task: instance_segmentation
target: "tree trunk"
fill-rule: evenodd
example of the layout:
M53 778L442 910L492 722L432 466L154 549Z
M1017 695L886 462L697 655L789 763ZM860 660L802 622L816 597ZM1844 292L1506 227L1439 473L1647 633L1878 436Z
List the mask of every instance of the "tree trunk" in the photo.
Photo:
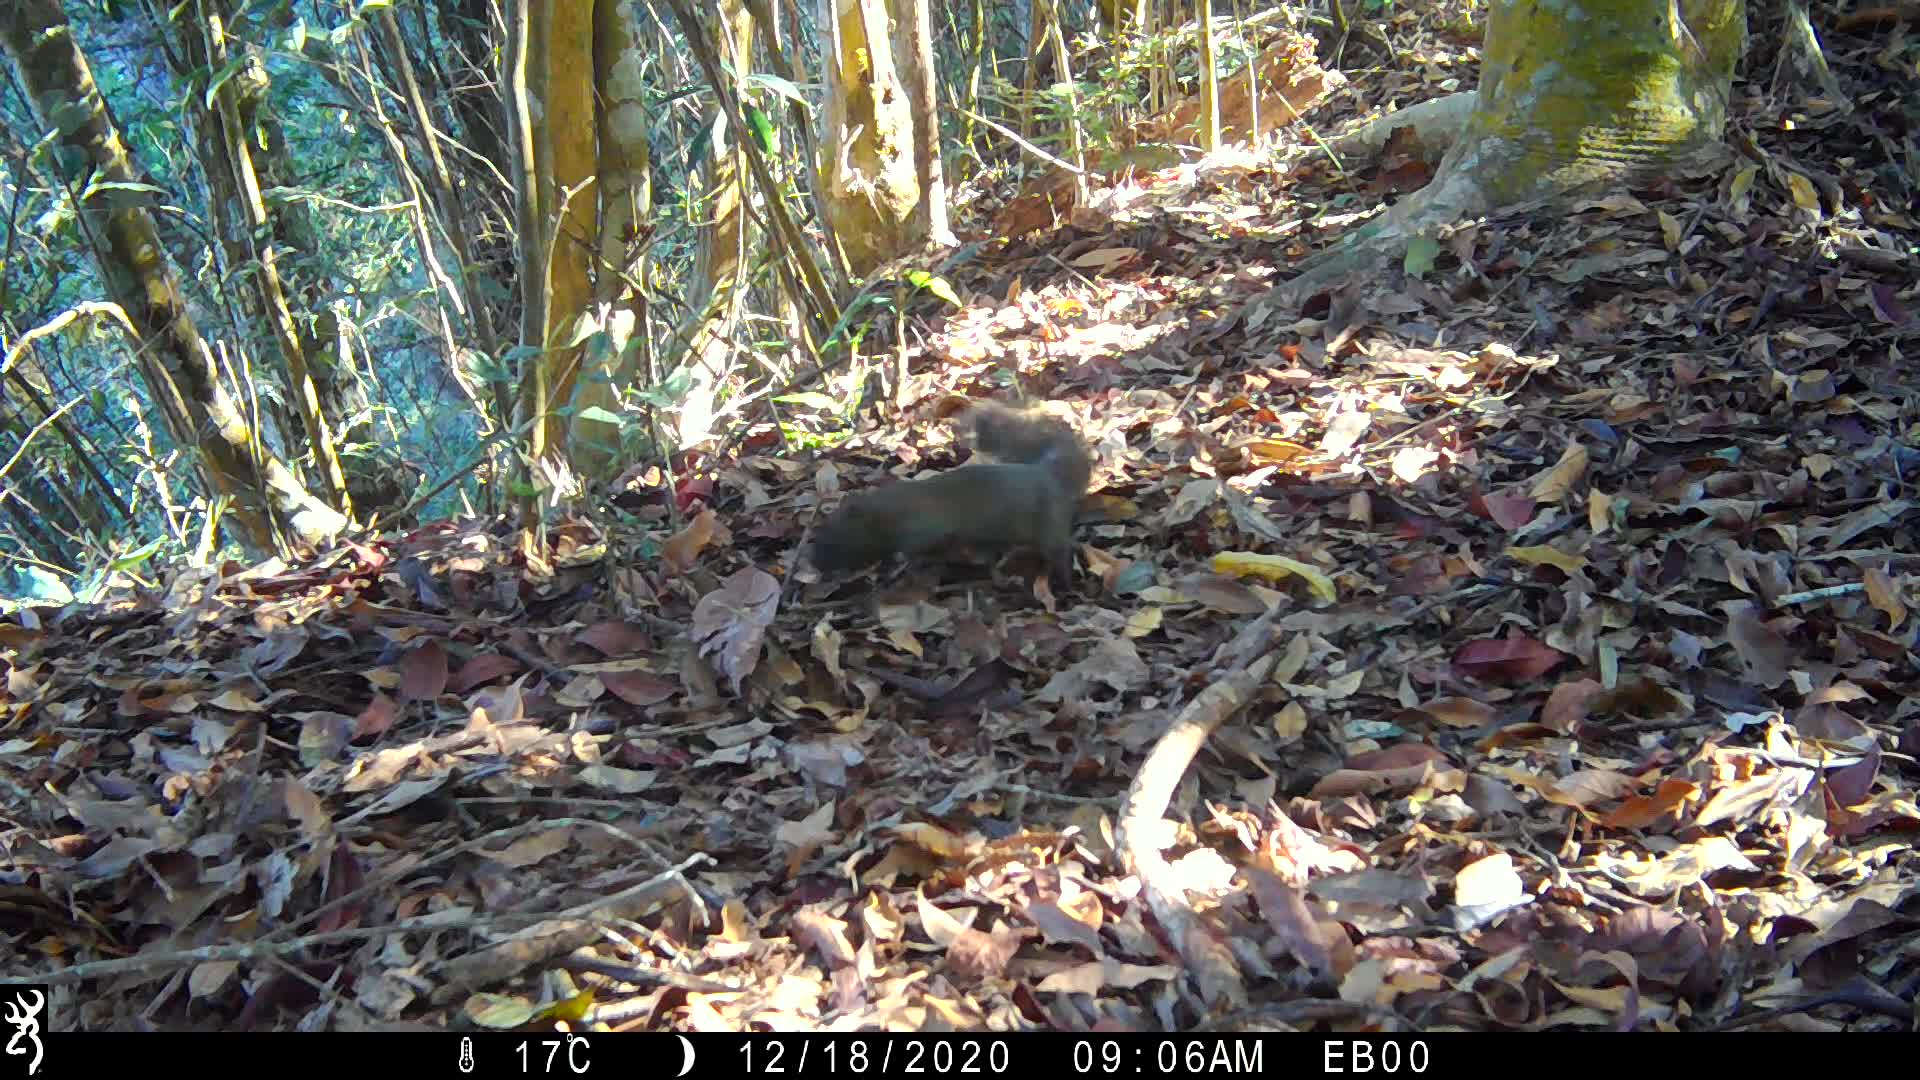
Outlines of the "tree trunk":
M149 206L153 197L136 190L143 180L113 124L57 0L15 0L0 7L0 32L41 123L59 131L59 143L73 155L65 178L73 184L90 175L91 183L75 209L85 221L96 269L108 295L125 309L137 332L140 369L176 441L198 448L198 461L210 492L231 495L239 538L257 551L271 547L276 520L290 526L301 539L316 544L346 526L343 515L313 498L281 460L266 452L222 382L212 351L199 333L164 255Z
M1275 295L1280 306L1293 306L1329 284L1403 255L1409 241L1446 224L1532 199L1554 199L1582 189L1619 183L1665 169L1718 141L1723 134L1733 72L1745 42L1745 0L1581 0L1555 5L1536 0L1496 0L1490 10L1479 92L1464 127L1443 159L1433 181L1340 247L1320 257Z
M651 123L646 102L649 86L644 59L653 52L648 32L658 24L643 19L633 6L614 0L596 0L594 15L594 83L602 106L597 112L599 224L593 316L601 332L591 337L583 363L591 374L577 383L572 402L575 409L569 437L570 456L583 473L608 478L628 461L620 423L619 387L654 383L646 291L646 239L652 216Z
M689 285L690 318L684 338L687 342L679 367L690 378L674 416L678 445L699 444L711 435L718 389L734 366L735 334L747 288L745 258L754 245L753 230L745 210L747 168L742 140L749 137L742 117L724 112L716 103L702 172L705 225L699 231L695 265ZM751 71L754 20L742 0L717 0L705 8L709 21L701 30L735 77L734 99L746 102L741 82Z
M201 17L174 21L184 53L192 62L188 70L218 74L233 65L240 69L216 86L192 85L186 94L200 136L201 164L210 181L210 214L221 223L229 277L242 283L245 311L271 330L280 373L290 391L291 429L282 433L290 449L304 447L334 504L351 514L345 479L331 427L309 366L307 346L298 329L289 283L283 274L283 227L278 214L269 214L262 191L275 170L289 178L296 174L286 162L274 170L259 167L271 157L265 147L257 158L253 142L261 119L272 116L266 105L269 83L264 65L227 35L235 20L233 0L201 0Z
M933 208L931 200L944 197L939 188L926 185L915 161L922 154L931 163L938 162L938 131L925 121L915 122L915 91L908 77L915 65L902 59L916 53L914 27L926 25L925 0L823 0L822 24L829 38L823 59L827 98L821 184L829 224L845 252L852 272L861 277L890 259L917 249L929 236L933 221L945 221L945 207ZM937 178L937 163L927 171Z
M913 150L915 173L923 196L915 209L914 232L944 246L958 246L958 240L951 232L947 212L938 118L937 85L928 0L912 0L910 17L896 24L895 30L899 45L900 74L908 94L908 103L914 131Z
M1221 144L1221 118L1216 41L1213 28L1211 0L1198 0L1197 20L1200 32L1201 56L1201 77L1200 94L1201 104L1200 147L1210 154L1219 149Z
M544 487L543 462L564 460L567 426L558 408L569 401L578 374L584 336L581 321L590 317L591 292L589 267L596 244L598 192L591 181L596 170L593 86L593 5L564 0L527 0L511 7L510 60L514 153L523 302L519 348L527 359L521 366L517 416L528 432L527 457ZM521 502L523 539L531 556L539 544L539 500L530 496Z
M1502 206L1595 183L1613 183L1661 166L1722 137L1733 72L1745 41L1744 0L1582 0L1575 4L1548 4L1535 0L1500 0L1490 8L1478 99L1465 129L1443 162L1441 172L1469 176L1483 206Z

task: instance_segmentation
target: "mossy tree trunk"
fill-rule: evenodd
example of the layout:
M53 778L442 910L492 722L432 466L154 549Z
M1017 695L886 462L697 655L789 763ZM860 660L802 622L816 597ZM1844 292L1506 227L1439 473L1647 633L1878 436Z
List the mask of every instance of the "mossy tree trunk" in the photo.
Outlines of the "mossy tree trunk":
M1448 224L1529 200L1558 198L1579 190L1616 185L1669 167L1718 142L1724 131L1733 73L1745 44L1745 0L1494 0L1489 12L1480 86L1468 117L1429 184L1278 290L1281 305L1296 304L1333 282L1403 255L1409 242Z
M1595 182L1610 183L1659 167L1722 137L1732 77L1745 40L1744 0L1579 0L1551 4L1538 0L1497 0L1490 10L1477 102L1435 181L1469 179L1482 205L1498 206L1567 191Z

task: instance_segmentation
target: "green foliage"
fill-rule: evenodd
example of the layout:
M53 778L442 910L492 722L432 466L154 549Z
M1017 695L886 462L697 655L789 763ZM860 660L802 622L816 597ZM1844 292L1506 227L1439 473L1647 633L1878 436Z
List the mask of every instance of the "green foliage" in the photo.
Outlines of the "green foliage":
M693 385L693 376L690 368L684 366L677 369L666 379L654 386L633 389L632 396L639 402L663 410L677 409L684 404Z
M811 451L834 445L843 440L851 433L851 420L858 410L860 395L856 394L850 399L842 400L818 391L803 391L790 394L776 396L773 400L777 403L811 411L819 418L828 421L827 430L816 420L790 413L782 416L780 426L785 441L796 450Z
M420 200L439 196L402 176L380 122L409 123L402 95L361 64L387 15L397 20L420 68L463 206L498 210L504 161L476 161L488 121L435 94L435 85L461 84L463 47L479 42L481 63L498 63L493 27L468 23L446 5L403 5L384 0L287 7L275 0L244 3L230 14L234 57L173 75L159 57L181 54L170 40L203 15L190 5L166 4L157 23L140 4L68 4L77 42L90 52L138 40L140 64L95 62L94 75L139 171L140 182L99 186L154 209L163 245L196 318L268 448L310 469L291 395L279 379L277 345L247 292L255 272L227 217L211 209L200 112L265 68L259 127L241 134L254 148L282 148L294 175L262 177L271 214L300 220L302 242L277 246L301 332L338 336L365 404L338 423L341 451L352 460L395 452L434 482L463 476L435 498L440 509L456 508L480 481L464 475L504 418L485 416L540 351L512 344L518 300L509 221L499 214L473 223L489 244L464 293L497 313L491 349L472 332L472 315L450 299L449 282L462 279L439 220L427 226L433 251L423 254L413 218ZM190 533L193 501L192 449L175 445L131 369L126 342L115 333L41 342L34 361L55 374L48 395L56 403L83 401L63 415L134 514L113 528L139 538ZM638 59L653 147L650 215L634 223L634 250L644 250L653 340L684 322L699 230L711 215L703 186L692 179L712 151L713 99L683 48ZM6 335L105 291L85 250L68 187L91 180L84 161L48 141L18 201L19 235L0 276ZM803 139L787 127L815 109L821 89L762 71L745 75L742 115L726 117L772 161L779 194L803 229L817 230ZM857 293L816 349L829 368L862 351L872 327L888 328L909 287L959 305L954 286L929 270L913 270ZM1015 56L1024 21L1004 4L980 7L989 47L975 51L976 26L935 36L943 100L980 110L965 77L982 58ZM649 413L667 414L684 404L692 373L677 370L655 386L632 389L621 406L583 410L579 417L615 427L626 446L652 451ZM780 400L792 444L823 445L847 430L862 392L813 389ZM1076 72L1082 113L1104 108L1101 131L1115 130L1138 105L1142 56ZM747 351L791 361L796 351L782 320L761 315L773 276L770 256L748 264L749 317L734 332ZM88 484L64 443L48 437L33 446L35 483ZM806 11L788 46L797 70L817 70L819 45ZM0 122L17 132L39 133L16 97L0 93ZM1043 110L1073 107L1066 86L1041 92ZM581 327L571 343L608 349L603 332ZM407 165L426 177L421 147L406 140ZM961 110L941 108L941 123L955 133ZM338 330L314 331L322 311L337 316ZM973 17L963 5L935 18ZM385 116L362 111L377 100Z
M744 80L746 87L751 91L766 91L787 101L801 105L809 114L813 111L812 106L798 86L791 81L773 74L763 73L752 73Z
M923 270L910 270L904 276L909 283L945 300L956 308L964 306L958 295L946 279Z
M1422 278L1432 271L1440 251L1439 242L1432 237L1422 234L1411 239L1408 243L1403 262L1403 268L1409 276L1417 279Z
M777 152L777 141L773 125L767 113L756 106L746 105L746 125L753 134L762 152L770 156Z

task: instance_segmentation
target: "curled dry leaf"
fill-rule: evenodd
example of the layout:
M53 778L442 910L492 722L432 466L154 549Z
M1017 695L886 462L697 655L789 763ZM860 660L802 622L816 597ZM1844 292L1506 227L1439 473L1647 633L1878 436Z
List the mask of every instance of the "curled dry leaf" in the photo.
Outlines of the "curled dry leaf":
M1532 485L1529 494L1535 501L1543 503L1555 503L1566 497L1585 474L1589 460L1589 453L1578 441L1569 444L1559 460L1547 471L1537 476Z
M775 614L780 594L778 582L770 575L751 565L735 573L720 587L704 595L694 609L692 631L702 657L709 657L716 671L730 680L735 694L739 693L742 680L757 666L765 633Z
M661 550L662 560L677 573L685 574L696 565L700 554L710 543L724 543L730 536L711 508L703 508L682 530L662 543Z

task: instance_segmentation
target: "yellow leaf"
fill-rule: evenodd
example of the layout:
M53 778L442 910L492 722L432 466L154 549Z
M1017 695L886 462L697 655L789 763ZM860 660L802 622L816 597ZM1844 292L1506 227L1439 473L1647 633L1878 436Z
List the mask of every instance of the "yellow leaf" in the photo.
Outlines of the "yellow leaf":
M1738 211L1744 211L1745 203L1758 172L1758 166L1750 163L1744 166L1735 176L1729 187L1728 205Z
M542 1009L534 1018L544 1020L558 1020L576 1024L586 1020L591 1013L594 1005L594 994L592 990L584 990L570 997L559 1000Z
M1678 252L1682 237L1682 226L1679 220L1665 211L1658 211L1657 215L1666 248L1670 251Z
M1559 460L1547 471L1536 477L1529 495L1538 502L1556 502L1563 498L1584 474L1588 463L1588 453L1582 445L1576 442L1569 445Z
M230 689L213 698L207 702L208 705L233 712L260 713L265 711L265 707L237 689Z
M1278 439L1255 439L1245 444L1248 453L1255 461L1265 464L1284 463L1306 455L1312 451L1306 446L1286 440Z
M960 859L968 857L980 847L977 838L969 838L929 823L911 822L894 827L894 835L926 852L945 859Z
M1299 738L1306 732L1308 717L1303 707L1296 701L1290 701L1271 717L1275 734L1281 738L1290 741Z
M1788 171L1786 177L1791 196L1796 206L1804 210L1817 213L1820 208L1818 193L1810 180L1799 173Z
M1325 687L1327 701L1336 702L1352 697L1358 690L1369 669L1362 666L1335 678L1327 683Z
M1336 599L1334 583L1325 573L1308 564L1281 556L1265 555L1247 552L1225 552L1216 555L1212 562L1213 572L1221 574L1249 575L1275 581L1281 580L1288 576L1299 576L1306 580L1312 592L1321 599L1330 602Z
M1506 555L1529 565L1550 565L1570 574L1585 566L1587 560L1582 556L1562 552L1548 545L1508 547Z
M910 631L903 628L896 628L888 631L888 638L895 646L917 658L924 658L924 650L917 637Z
M1128 617L1126 626L1123 632L1126 637L1135 638L1142 637L1159 629L1164 616L1164 609L1158 606L1148 606L1134 612Z

